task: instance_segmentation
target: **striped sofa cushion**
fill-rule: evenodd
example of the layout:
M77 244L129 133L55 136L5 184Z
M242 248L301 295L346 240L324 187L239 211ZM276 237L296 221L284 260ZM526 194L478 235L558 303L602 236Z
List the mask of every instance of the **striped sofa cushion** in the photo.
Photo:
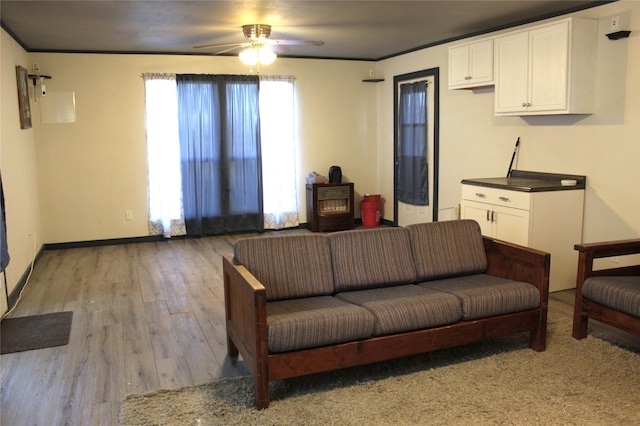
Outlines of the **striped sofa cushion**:
M269 237L261 237L242 239L237 241L234 246L234 255L236 260L247 268L266 288L267 300L275 300L332 294L334 289L331 259L328 242L324 235L317 234Z
M462 320L471 320L538 308L540 304L540 291L533 285L528 283L515 281L484 274L474 274L465 276L432 281L419 284L420 287L451 293L462 301Z
M454 323L460 319L462 314L460 301L454 295L422 288L415 285L402 285L397 286L337 293L336 298L361 306L371 312L375 317L375 327L373 332L374 336L379 336L434 327Z
M347 342L368 338L372 335L374 323L373 315L363 308L345 302L330 296L321 296L299 299L267 302L268 349L270 353L284 352Z
M334 280L336 292L372 288L397 284L414 283L417 278L407 231L402 228L378 228L374 229L346 231L326 235L330 244L334 273Z
M640 317L640 276L604 276L600 277L593 277L587 278L584 282L582 292L583 297L609 307L636 317Z
M479 224L472 220L454 220L449 221L415 224L407 226L409 233L419 281L423 281L462 275L480 273L485 271L487 267L487 260Z

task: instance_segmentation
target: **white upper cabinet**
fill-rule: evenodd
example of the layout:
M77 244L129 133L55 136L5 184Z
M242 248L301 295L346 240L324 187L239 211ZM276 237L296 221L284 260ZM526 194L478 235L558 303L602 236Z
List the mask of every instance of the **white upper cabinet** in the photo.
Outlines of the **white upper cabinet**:
M493 65L493 38L483 40L456 46L449 48L449 78L448 85L449 89L464 89L477 87L490 86L494 84Z
M597 21L572 18L501 36L495 38L495 115L540 115L563 114L586 114L593 113L595 109L595 73L597 50Z

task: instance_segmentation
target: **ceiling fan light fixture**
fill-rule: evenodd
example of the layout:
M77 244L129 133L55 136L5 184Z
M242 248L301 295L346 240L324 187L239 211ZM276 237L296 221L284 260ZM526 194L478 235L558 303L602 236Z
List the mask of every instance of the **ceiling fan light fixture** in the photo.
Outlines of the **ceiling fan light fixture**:
M272 51L272 50L268 48L263 46L263 47L258 48L258 56L260 63L265 64L263 65L268 65L274 62L277 57L276 53Z
M239 55L240 60L246 65L253 66L259 63L264 65L268 65L274 62L277 57L276 53L264 45L260 46L254 45L241 51Z
M250 47L243 50L239 53L239 57L242 62L247 65L252 66L256 65L258 62L258 53L257 49L253 47Z

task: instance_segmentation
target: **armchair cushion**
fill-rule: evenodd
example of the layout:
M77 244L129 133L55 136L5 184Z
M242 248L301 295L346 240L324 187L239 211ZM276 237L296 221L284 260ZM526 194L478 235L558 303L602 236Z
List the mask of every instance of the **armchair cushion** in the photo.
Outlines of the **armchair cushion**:
M640 276L596 276L585 279L581 293L585 298L636 317L640 317Z

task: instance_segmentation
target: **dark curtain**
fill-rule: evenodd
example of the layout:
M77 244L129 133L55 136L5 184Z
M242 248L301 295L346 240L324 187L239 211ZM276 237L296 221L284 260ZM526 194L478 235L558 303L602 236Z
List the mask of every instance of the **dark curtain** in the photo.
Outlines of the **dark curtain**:
M262 206L262 184L258 98L259 80L258 76L215 75L177 75L178 106L184 212L187 235L216 235L232 232L242 232L263 231L264 225Z
M400 85L399 125L399 144L398 148L396 190L398 201L414 205L429 205L429 192L427 154L427 85L426 81L413 82Z
M9 264L10 258L8 251L7 240L6 227L6 223L5 204L1 173L0 175L0 218L1 222L0 227L0 271L4 271L8 264Z

